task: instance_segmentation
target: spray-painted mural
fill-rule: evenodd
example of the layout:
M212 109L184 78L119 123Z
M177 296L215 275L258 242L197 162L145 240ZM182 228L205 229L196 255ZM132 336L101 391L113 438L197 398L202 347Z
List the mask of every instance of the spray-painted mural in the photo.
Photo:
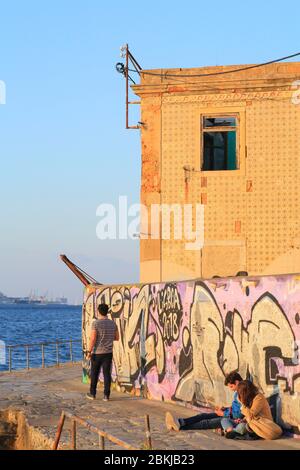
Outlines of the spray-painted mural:
M98 304L105 301L110 307L111 317L117 324L121 340L114 343L114 380L121 389L143 394L149 398L187 402L193 405L211 405L228 403L230 396L224 384L224 375L237 368L243 377L250 376L266 395L277 397L277 408L284 422L300 428L300 365L298 353L300 342L300 275L286 275L249 278L242 277L168 283L125 286L90 286L86 288L83 310L83 348L87 349L91 326ZM89 376L88 363L83 362L84 380Z

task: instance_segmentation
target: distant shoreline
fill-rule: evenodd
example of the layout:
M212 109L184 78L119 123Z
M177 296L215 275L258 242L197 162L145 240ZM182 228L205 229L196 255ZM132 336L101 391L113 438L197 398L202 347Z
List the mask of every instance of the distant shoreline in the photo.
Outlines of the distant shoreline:
M81 308L83 304L58 304L52 303L54 304L48 303L45 304L41 303L14 303L10 303L0 302L0 308L12 307L17 308L28 308L26 307L35 308L63 308L61 309L70 307Z

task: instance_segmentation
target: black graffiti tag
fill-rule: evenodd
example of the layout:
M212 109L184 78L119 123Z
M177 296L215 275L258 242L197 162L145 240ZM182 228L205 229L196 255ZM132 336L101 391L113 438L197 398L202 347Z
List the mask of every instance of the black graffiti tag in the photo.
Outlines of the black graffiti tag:
M159 322L162 327L163 331L163 337L169 346L173 342L178 340L180 331L180 325L183 314L181 300L176 286L172 284L167 284L162 290L158 292L157 302L158 306L158 314Z

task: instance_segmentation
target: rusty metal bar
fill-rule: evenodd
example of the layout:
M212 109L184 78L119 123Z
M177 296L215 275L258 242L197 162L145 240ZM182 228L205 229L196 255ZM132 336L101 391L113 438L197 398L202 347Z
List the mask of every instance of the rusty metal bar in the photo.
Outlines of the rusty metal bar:
M129 127L129 120L128 113L129 115L128 92L128 86L129 88L128 77L129 59L128 48L128 44L126 44L126 65L125 70L126 88L126 129L130 128Z
M152 442L150 428L150 424L149 415L145 415L145 420L146 432L146 436L147 448L148 450L152 450Z
M75 450L76 450L76 422L73 418L72 423L71 433L72 449Z
M71 340L55 340L57 341L42 342L35 343L17 344L13 345L9 345L6 347L14 349L15 348L19 348L23 347L24 348L27 346L31 347L45 345L52 345L57 343L55 342L59 341L59 343L66 343L70 341ZM73 343L81 343L81 340L72 340Z
M85 286L89 285L93 283L101 285L103 284L98 283L94 278L77 266L68 259L66 255L62 254L61 256L60 254L60 258L78 278Z
M99 447L101 450L105 450L105 441L104 437L99 435L98 438L99 436Z
M45 366L45 357L44 348L44 344L41 345L42 355L42 368L46 367Z
M65 420L65 416L66 418L64 411L62 411L58 425L58 426L56 434L55 439L53 446L53 450L57 450L59 443L61 435Z
M26 366L28 370L30 368L29 357L29 346L26 346Z
M84 427L97 434L119 446L129 450L139 450L138 448L134 447L130 444L115 437L99 429L91 423L71 413L67 412L63 412L65 417L75 421ZM60 427L60 422L59 425Z
M56 359L57 365L60 365L59 356L59 344L63 344L68 343L70 344L70 352L71 362L74 363L73 346L74 343L81 343L81 340L70 340L57 341L53 341L38 343L21 344L13 345L7 345L8 351L8 366L9 372L12 372L13 367L12 360L12 353L13 349L20 348L24 348L26 352L26 366L27 370L30 369L30 348L37 346L41 346L42 362L42 368L45 368L45 345L51 345L56 344Z

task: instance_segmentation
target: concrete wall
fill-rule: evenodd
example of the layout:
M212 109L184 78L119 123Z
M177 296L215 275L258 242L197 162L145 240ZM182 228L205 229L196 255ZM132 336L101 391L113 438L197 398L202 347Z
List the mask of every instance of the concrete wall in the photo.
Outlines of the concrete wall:
M165 283L121 286L90 286L86 288L83 309L83 347L86 348L95 311L98 304L104 302L110 305L111 315L118 327L121 340L114 345L114 379L121 389L144 394L149 398L159 400L173 400L196 405L209 405L229 403L230 394L223 384L225 374L237 368L243 377L250 374L255 382L267 396L279 397L277 408L284 421L296 427L300 426L300 368L298 350L300 343L300 275L222 278ZM83 367L84 380L89 379L88 363L84 362Z
M204 248L200 251L185 251L185 240L141 239L140 282L145 282L177 280L190 278L220 276L235 276L238 271L247 271L249 275L259 275L298 272L300 260L300 227L299 222L300 200L299 170L300 154L300 107L292 98L295 91L294 83L300 75L300 62L271 65L239 73L197 78L191 78L196 74L227 72L238 67L212 67L193 69L155 70L164 76L143 75L141 83L132 88L140 96L143 125L141 131L142 155L141 201L149 208L152 203L169 204L192 204L201 203L205 206L204 217ZM238 114L238 169L226 171L201 171L201 116ZM189 172L189 179L184 170L186 166L194 168L195 172ZM147 232L142 223L141 232Z

